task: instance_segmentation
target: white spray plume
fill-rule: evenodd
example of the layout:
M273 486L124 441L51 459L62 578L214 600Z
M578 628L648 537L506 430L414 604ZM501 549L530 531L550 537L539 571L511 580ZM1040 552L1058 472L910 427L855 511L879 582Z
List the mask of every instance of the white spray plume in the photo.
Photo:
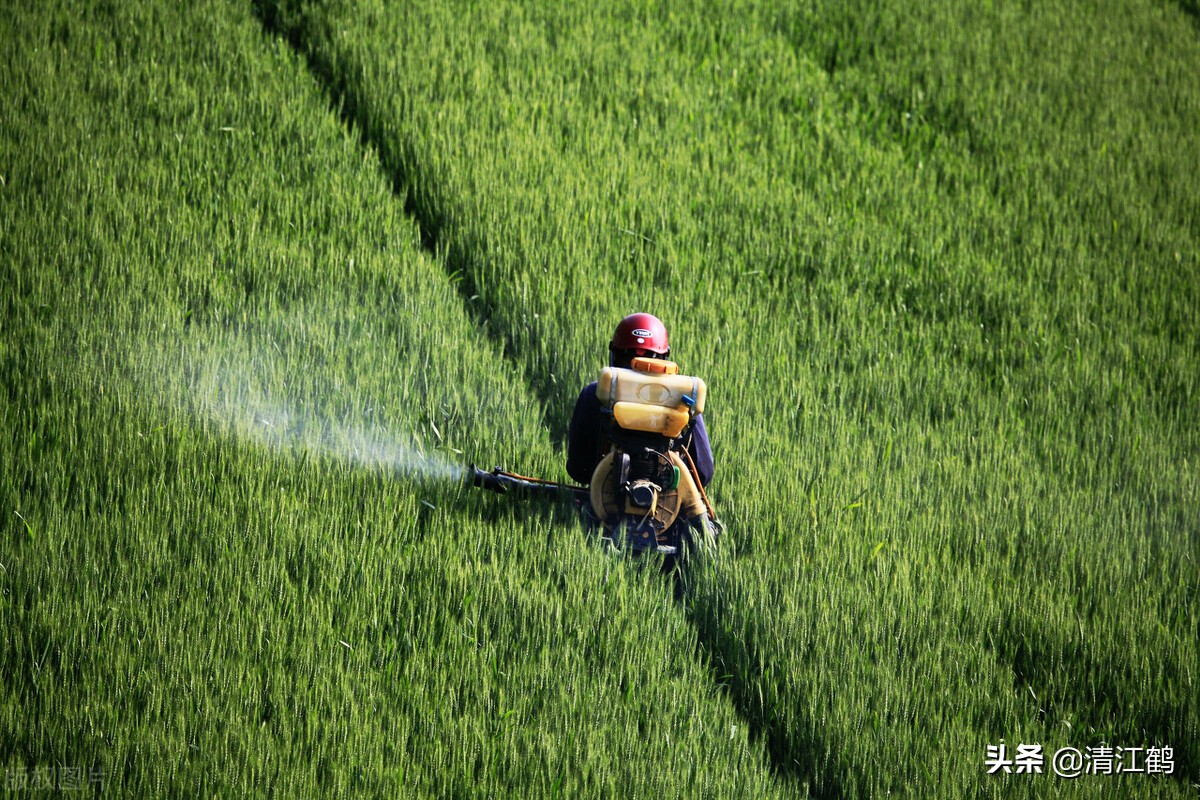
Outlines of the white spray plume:
M197 342L188 343L176 354L187 364L186 377L173 381L170 370L144 369L141 379L158 390L159 397L171 405L179 403L219 428L232 431L237 437L282 452L308 452L370 467L388 468L402 475L441 480L461 479L465 469L436 452L427 451L419 436L410 432L414 426L400 414L382 415L374 412L384 404L362 396L339 379L322 381L318 370L288 367L277 348L264 347L247 338L205 347ZM391 417L385 425L378 420L385 416ZM353 402L345 402L347 393L353 395Z
M231 421L238 435L279 450L295 450L330 456L369 467L386 467L402 474L449 480L462 478L463 468L432 453L426 453L413 441L403 441L376 426L352 425L343 420L320 419L278 406L248 404L239 409L227 408L222 414L211 408L209 414L215 421Z

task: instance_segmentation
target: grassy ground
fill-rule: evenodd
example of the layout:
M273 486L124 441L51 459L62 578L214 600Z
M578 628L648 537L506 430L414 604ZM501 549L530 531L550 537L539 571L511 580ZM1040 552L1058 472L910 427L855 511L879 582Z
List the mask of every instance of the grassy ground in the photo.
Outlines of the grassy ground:
M4 385L4 686L0 717L6 778L32 786L63 769L95 771L110 794L327 794L356 788L386 794L576 794L637 781L669 793L684 785L723 795L771 794L769 775L745 725L711 685L693 631L653 572L632 570L585 544L564 510L501 508L449 485L466 451L490 462L516 454L547 471L554 453L527 387L471 322L445 266L423 251L374 156L341 126L300 60L239 5L219 4L187 11L145 4L16 13L7 18L5 80L3 140Z
M946 2L916 8L862 4L546 7L542 4L219 3L182 11L160 5L69 4L5 16L0 126L3 426L5 683L0 715L5 768L97 767L110 787L143 794L254 793L606 794L623 785L666 795L1184 795L1199 781L1197 444L1200 101L1195 20L1169 4L1050 3L1028 8ZM707 378L718 467L713 494L729 528L719 557L695 566L693 591L677 605L658 575L611 558L556 504L517 506L459 490L456 469L468 457L561 478L561 435L578 387L598 369L614 321L640 308L664 317L683 368ZM1175 776L987 776L987 744L1174 746Z

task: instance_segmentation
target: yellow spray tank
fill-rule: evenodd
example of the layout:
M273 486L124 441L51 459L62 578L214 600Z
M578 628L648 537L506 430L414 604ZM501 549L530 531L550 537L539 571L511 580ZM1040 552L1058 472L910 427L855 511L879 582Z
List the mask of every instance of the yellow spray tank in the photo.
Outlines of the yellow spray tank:
M603 406L612 410L616 423L624 430L658 434L670 438L677 437L694 416L703 413L706 397L706 385L702 379L677 374L678 366L673 362L647 358L636 358L631 369L607 367L602 370L597 384L597 396ZM649 369L663 370L653 372Z
M674 552L679 544L671 529L681 514L686 521L699 525L707 518L707 503L693 470L684 460L685 449L677 440L691 421L704 410L707 390L703 379L678 374L678 367L674 362L649 358L635 358L630 369L607 367L601 371L596 392L603 408L612 414L610 433L612 447L593 472L589 487L591 504L608 534L614 537L623 532L626 543L637 550L653 547L666 552Z

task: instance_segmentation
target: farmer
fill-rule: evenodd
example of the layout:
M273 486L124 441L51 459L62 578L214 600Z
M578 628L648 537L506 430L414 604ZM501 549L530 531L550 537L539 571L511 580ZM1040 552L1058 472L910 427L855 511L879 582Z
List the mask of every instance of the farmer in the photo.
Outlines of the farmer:
M607 422L597 395L597 382L592 382L582 390L576 402L568 433L567 471L572 478L582 484L589 484L596 467L608 451L610 445L606 430ZM658 317L645 313L635 313L624 318L618 325L609 344L609 365L628 369L635 357L666 359L670 353L667 330ZM712 451L702 415L697 415L680 437L696 468L701 485L706 487L711 479L714 467Z

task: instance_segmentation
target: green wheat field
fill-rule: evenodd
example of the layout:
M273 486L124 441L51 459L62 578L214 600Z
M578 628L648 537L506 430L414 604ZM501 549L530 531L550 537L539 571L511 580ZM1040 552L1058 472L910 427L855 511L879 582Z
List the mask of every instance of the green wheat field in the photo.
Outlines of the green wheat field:
M1200 17L1195 0L559 2L4 0L0 18L0 753L5 795L225 797L1196 797L1200 783ZM710 494L727 529L718 549L692 558L681 599L656 564L623 557L584 530L567 499L502 497L465 486L468 462L565 481L565 430L577 392L605 363L613 325L634 310L662 317L683 371L705 378L716 471ZM1039 744L1038 773L997 762ZM1057 774L1065 747L1085 757L1078 778Z

